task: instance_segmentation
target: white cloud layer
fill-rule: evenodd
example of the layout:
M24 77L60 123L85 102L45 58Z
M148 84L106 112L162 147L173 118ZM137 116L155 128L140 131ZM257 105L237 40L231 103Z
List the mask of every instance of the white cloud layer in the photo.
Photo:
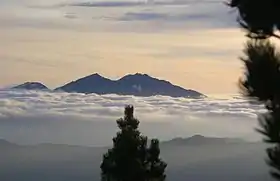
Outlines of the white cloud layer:
M173 98L161 96L149 97L120 96L116 95L105 95L101 96L93 94L91 95L78 94L38 92L0 91L0 137L19 143L31 143L47 142L73 144L88 145L107 145L111 143L111 139L115 134L117 130L115 120L123 116L124 105L131 104L135 105L135 115L141 122L140 126L143 133L151 137L157 137L161 139L170 139L178 136L185 137L195 134L224 137L241 137L247 139L259 139L258 135L254 132L253 128L257 126L256 114L262 110L261 106L253 106L241 99L206 99L196 100L180 98Z

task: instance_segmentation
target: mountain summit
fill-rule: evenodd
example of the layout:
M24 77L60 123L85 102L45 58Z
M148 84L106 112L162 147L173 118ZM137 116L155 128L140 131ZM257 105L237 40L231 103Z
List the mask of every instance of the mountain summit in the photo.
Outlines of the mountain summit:
M223 138L211 137L207 137L200 135L194 135L194 136L187 138L175 138L169 141L164 141L163 144L174 145L211 145L228 144L241 143L245 143L245 141L241 139L237 138Z
M12 89L16 89L29 90L49 90L48 87L47 87L41 83L37 82L26 82L20 85L18 85L14 87L12 87Z
M137 74L130 74L123 77L118 80L112 80L105 78L98 74L93 74L69 83L61 87L58 87L56 90L68 92L86 93L107 94L130 95L139 96L145 96L143 97L159 95L175 97L186 97L195 98L204 97L204 95L196 91L192 90L187 90L181 87L174 85L168 81L156 79L146 74L135 73Z
M55 89L55 91L73 92L82 93L87 93L106 94L110 89L114 89L115 86L113 85L114 83L112 80L105 78L100 75L96 73L97 74L93 74L69 83L61 87Z

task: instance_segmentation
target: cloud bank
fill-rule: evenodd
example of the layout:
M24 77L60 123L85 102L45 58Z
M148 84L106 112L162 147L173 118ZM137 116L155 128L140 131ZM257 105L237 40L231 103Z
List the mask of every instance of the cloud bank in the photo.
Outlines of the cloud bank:
M120 96L116 95L104 95L102 96L94 94L88 95L72 93L56 93L24 91L0 91L0 138L4 138L17 143L26 143L30 144L44 142L86 145L107 145L111 143L111 139L115 134L117 130L115 120L123 116L124 105L131 104L135 105L135 116L141 121L140 128L143 133L151 137L157 137L163 140L169 139L180 136L185 137L195 134L224 137L241 137L247 139L257 139L259 138L253 129L256 125L256 114L262 111L262 107L257 105L252 106L242 99L203 99L197 100L159 96L149 97Z

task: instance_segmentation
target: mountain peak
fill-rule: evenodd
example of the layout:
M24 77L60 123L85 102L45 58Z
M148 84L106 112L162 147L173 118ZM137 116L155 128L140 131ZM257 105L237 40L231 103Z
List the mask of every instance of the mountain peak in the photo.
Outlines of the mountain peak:
M152 80L152 77L147 74L136 73L134 74L128 74L119 79L120 80L128 79L133 78L151 78Z
M90 80L95 79L99 79L97 80L102 79L107 79L105 78L99 74L97 73L93 73L95 74L92 74L88 76L82 78L76 81L83 80L85 80L92 79Z
M195 135L194 135L188 139L205 139L207 137L197 134Z
M237 143L244 143L245 141L241 139L235 138L225 138L211 137L207 137L200 135L196 135L186 138L180 138L180 137L172 139L173 140L162 142L166 144L184 145L204 145L215 144L213 145L220 144Z
M100 74L96 73L93 74L88 77L102 77Z
M146 77L150 77L148 74L136 73L135 72L134 76L141 76Z
M112 86L111 85L113 81L109 79L104 77L97 73L95 73L84 77L83 77L77 80L71 82L61 87L56 88L55 91L75 92L80 93L84 93L88 94L92 93L101 94L105 94L108 88Z
M11 88L13 89L17 89L32 90L49 90L45 85L39 82L26 82L20 85L18 85L14 87Z

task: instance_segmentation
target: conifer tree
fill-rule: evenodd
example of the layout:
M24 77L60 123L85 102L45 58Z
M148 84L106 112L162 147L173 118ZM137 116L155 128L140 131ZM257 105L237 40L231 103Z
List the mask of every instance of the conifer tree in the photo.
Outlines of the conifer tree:
M101 169L101 173L102 181L163 181L165 178L165 174L164 174L167 164L159 158L160 151L159 146L159 141L155 139L151 141L151 144L149 148L147 146L148 138L142 135L138 129L139 121L133 116L134 110L133 106L126 106L124 114L124 118L118 119L117 123L120 130L117 134L113 139L113 148L109 149L107 153L103 155L103 160L100 167Z
M237 20L241 26L243 28L247 31L247 35L251 38L264 39L271 37L275 37L280 38L278 34L279 34L280 26L280 16L279 12L280 8L280 1L278 0L230 0L229 4L232 8L236 8L238 11L239 15Z
M244 56L241 58L245 65L246 70L244 78L240 82L242 92L254 103L260 103L264 105L268 112L259 116L260 128L256 130L265 136L265 141L271 145L267 150L267 162L271 169L271 175L278 180L280 180L280 53L270 41L269 38L273 37L280 38L278 34L280 29L280 0L232 0L229 4L232 7L237 9L239 13L239 17L238 21L242 28L243 28L248 32L247 36L250 38L244 49Z

